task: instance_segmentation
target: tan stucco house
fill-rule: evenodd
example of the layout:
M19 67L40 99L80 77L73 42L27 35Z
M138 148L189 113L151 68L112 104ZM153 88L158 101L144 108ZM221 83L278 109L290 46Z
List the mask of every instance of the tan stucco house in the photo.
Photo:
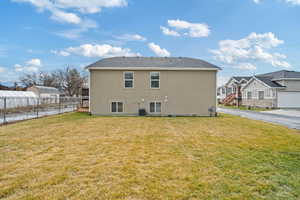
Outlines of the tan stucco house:
M138 115L140 110L145 110L147 115L170 116L210 116L216 107L216 77L219 67L199 59L176 57L115 57L103 59L86 67L90 73L89 79L90 97L90 110L91 114L100 115Z

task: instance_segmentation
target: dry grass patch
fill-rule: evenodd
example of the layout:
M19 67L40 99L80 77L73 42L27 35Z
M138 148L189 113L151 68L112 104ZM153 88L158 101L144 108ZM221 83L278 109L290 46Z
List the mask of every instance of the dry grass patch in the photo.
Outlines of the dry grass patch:
M223 115L218 118L154 118L124 117L93 117L80 113L74 113L23 122L7 126L0 127L0 199L122 199L127 200L150 199L288 199L300 199L300 135L298 131L274 125L227 115Z

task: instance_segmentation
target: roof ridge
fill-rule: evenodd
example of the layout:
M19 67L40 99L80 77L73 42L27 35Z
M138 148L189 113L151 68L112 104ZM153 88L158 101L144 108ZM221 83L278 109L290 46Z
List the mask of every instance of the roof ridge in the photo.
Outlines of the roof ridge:
M146 68L144 67L153 68L159 68L157 67L164 68L200 68L221 69L215 65L201 59L188 57L143 57L137 56L135 57L114 57L106 58L99 60L96 62L92 64L87 66L86 68L96 67L97 68L130 68L128 67L137 68Z

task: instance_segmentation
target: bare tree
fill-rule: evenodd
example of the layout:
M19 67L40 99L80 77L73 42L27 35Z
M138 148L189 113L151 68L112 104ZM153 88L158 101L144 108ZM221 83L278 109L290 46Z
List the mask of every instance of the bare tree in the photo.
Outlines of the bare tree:
M36 73L32 73L30 74L24 74L20 77L20 81L22 84L23 85L26 87L30 87L34 85L38 85L39 81L38 74Z
M67 68L63 70L59 70L55 73L58 79L59 84L61 89L64 91L65 91L66 95L71 96L78 96L80 93L80 88L82 88L85 81L85 77L81 75L79 71L77 69L68 67Z
M65 93L65 95L70 96L76 96L80 95L80 90L83 86L86 81L87 77L79 72L76 68L66 67L65 69L61 70L56 70L50 73L46 72L35 73L29 74L25 74L19 78L21 82L24 86L29 87L35 85L39 85L53 87L57 88Z

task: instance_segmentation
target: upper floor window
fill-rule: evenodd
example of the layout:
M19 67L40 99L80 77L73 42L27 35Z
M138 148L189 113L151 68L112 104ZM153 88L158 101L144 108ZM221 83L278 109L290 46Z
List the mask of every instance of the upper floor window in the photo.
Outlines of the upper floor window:
M264 98L264 91L259 91L258 94L259 100L263 100Z
M150 87L153 88L160 88L160 72L150 72Z
M133 88L134 86L134 72L124 72L124 87L127 88Z

